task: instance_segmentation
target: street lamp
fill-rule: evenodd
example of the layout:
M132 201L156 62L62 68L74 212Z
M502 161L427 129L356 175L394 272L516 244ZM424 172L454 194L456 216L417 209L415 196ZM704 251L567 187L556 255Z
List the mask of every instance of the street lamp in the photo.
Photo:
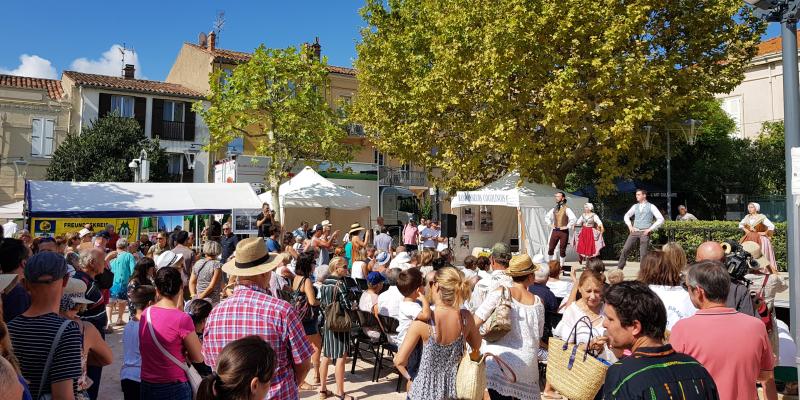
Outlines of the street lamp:
M144 149L141 150L139 158L133 159L128 165L134 174L134 183L144 183L149 181L149 162L147 153Z
M24 178L26 175L27 167L29 163L23 157L19 157L19 159L13 161L17 176L17 177Z
M672 198L671 177L671 129L665 125L664 129L666 136L666 158L667 180L667 218L671 220L671 202ZM690 119L683 122L680 126L680 131L689 145L693 145L696 143L697 133L698 133L696 128L700 125L701 121L693 119ZM649 150L652 146L653 138L655 134L653 126L648 124L643 127L644 131L643 143L644 149Z
M756 7L755 14L769 22L779 22L781 26L784 114L785 152L786 184L787 238L788 267L790 282L790 293L791 321L800 321L800 307L795 306L800 292L800 280L797 276L800 258L798 251L798 242L800 238L798 234L798 207L795 203L794 194L799 188L793 187L792 180L792 164L791 149L800 146L800 94L798 74L797 22L800 9L800 0L745 0L746 3ZM797 323L792 323L791 328L796 344L800 341L798 334ZM795 360L800 370L800 357Z

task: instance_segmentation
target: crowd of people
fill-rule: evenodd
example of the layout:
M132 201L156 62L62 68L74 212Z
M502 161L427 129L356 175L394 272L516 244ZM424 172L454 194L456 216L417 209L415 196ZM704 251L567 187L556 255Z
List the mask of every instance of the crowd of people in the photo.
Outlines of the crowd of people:
M388 361L405 382L409 399L459 399L459 366L466 360L486 363L486 395L493 400L562 398L554 364L547 365L562 348L551 343L573 343L607 366L606 378L597 398L757 399L757 385L769 400L777 398L773 371L778 353L777 326L772 305L776 293L787 288L768 255L769 224L755 213L743 222L744 246L759 266L747 276L751 285L730 280L722 245L710 241L700 246L691 265L681 245L671 242L654 251L646 236L659 225L658 210L650 207L644 192L629 213L631 233L623 254L636 244L644 245L638 277L629 280L620 269L607 270L597 254L602 246L602 223L589 204L579 216L569 210L562 192L546 217L553 230L547 256L514 255L506 243L496 243L485 256L469 256L458 264L436 221L409 221L395 240L381 221L371 229L354 222L346 231L334 230L329 221L285 229L274 218L267 204L258 219L259 237L238 238L226 222L217 236L204 232L201 246L194 246L194 237L179 227L131 242L115 233L112 225L96 233L90 225L63 238L7 238L0 242L2 317L0 324L0 376L14 399L98 399L103 374L118 374L124 399L297 399L301 391L315 391L318 398L353 398L346 390L348 359L356 356L376 364ZM565 263L565 239L574 225L583 226L578 240L583 268ZM105 335L121 332L123 354L112 354ZM372 359L362 343L388 348L388 360L372 346ZM116 357L122 360L120 371L107 370Z

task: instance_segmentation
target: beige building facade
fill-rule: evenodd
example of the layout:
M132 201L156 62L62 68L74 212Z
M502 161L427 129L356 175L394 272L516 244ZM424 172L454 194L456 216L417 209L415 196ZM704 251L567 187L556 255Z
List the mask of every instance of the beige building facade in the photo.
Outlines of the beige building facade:
M5 75L0 75L0 145L0 205L24 200L25 180L43 180L55 149L71 131L70 121L73 111L69 97L63 90L60 81L55 80Z

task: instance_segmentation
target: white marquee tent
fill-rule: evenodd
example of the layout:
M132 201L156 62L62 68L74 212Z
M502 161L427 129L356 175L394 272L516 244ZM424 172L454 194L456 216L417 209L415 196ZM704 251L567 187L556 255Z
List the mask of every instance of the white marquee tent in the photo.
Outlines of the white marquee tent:
M452 200L451 207L458 216L458 237L454 246L457 258L463 258L475 247L490 247L497 242L509 243L513 239L519 239L520 251L524 249L532 256L540 252L546 254L551 230L544 220L545 214L555 205L554 195L561 190L548 186L530 182L521 182L518 172L513 172L475 191L459 191ZM567 205L579 216L588 198L567 194ZM459 237L469 236L469 247L461 247ZM470 217L466 210L471 211L472 227L466 228L465 223ZM576 256L571 245L568 251L568 258ZM482 226L488 229L487 218L491 217L491 230L482 230Z
M19 219L23 218L23 200L0 206L0 219Z
M290 230L298 227L301 221L307 221L312 225L327 219L332 223L334 229L347 233L351 224L357 222L366 227L370 227L370 196L365 196L333 183L320 175L310 167L307 166L290 180L281 184L279 191L281 222L283 226ZM262 202L267 202L272 206L272 195L269 191L258 195Z

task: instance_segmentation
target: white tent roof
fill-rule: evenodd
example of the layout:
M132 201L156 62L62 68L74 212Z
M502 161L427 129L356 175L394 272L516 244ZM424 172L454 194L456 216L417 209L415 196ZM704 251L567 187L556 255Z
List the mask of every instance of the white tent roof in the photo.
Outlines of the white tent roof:
M260 209L262 203L250 185L246 183L132 183L110 182L104 183L86 182L27 181L26 197L30 217L122 217L227 213L234 209Z
M0 219L19 219L23 218L23 201L16 202L0 206Z
M370 197L357 193L335 184L320 175L310 167L306 166L302 171L280 186L279 191L280 200L282 208L325 208L355 210L370 207ZM262 202L272 203L271 191L258 195Z
M474 191L458 191L451 203L451 207L455 208L472 205L492 205L512 207L552 207L554 202L553 197L560 189L545 185L529 182L520 183L520 175L516 172L511 172L498 180ZM574 196L567 194L568 203L577 204L585 203L588 199L578 196Z

